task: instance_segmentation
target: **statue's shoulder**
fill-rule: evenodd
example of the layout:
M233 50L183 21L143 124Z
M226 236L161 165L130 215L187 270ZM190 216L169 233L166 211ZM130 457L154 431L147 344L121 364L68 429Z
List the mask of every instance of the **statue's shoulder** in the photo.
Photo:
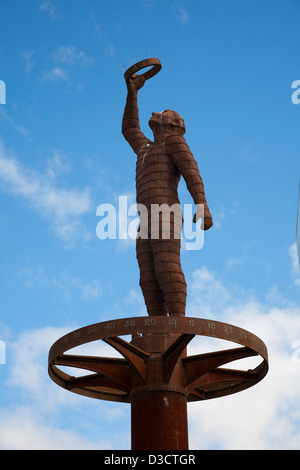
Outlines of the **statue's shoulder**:
M186 143L184 136L177 134L169 134L165 139L165 143L169 143L172 144L177 142L180 143Z
M180 135L176 134L169 134L165 139L165 143L164 141L165 147L165 151L168 153L172 153L184 151L189 151L189 148L184 137Z

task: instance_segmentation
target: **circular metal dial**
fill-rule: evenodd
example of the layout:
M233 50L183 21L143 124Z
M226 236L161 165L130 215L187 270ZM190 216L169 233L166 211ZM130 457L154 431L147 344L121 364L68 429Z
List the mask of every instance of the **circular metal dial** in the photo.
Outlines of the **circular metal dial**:
M58 385L75 393L109 401L130 402L131 396L139 391L164 389L184 393L189 401L209 399L231 394L253 386L265 376L268 370L268 358L266 346L257 336L241 328L225 323L192 317L148 316L113 320L99 323L84 327L67 334L54 343L49 352L49 375ZM189 356L182 354L188 343L197 335L227 340L242 346L237 348ZM102 340L120 352L123 358L116 358L73 355L65 352L81 345L98 340ZM136 345L144 343L127 342L119 336L130 335L153 339L165 336L172 337L164 351L152 353ZM250 356L261 356L262 362L252 370L225 369L219 366ZM74 377L62 371L59 366L68 366L88 370L93 373L84 376ZM153 364L157 365L163 378L160 384L156 382L157 371L152 378L151 372Z

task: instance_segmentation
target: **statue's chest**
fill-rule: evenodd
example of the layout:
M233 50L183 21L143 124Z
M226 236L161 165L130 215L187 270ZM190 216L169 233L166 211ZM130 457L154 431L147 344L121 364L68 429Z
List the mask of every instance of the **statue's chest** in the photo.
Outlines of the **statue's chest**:
M136 180L138 181L147 176L156 173L159 178L159 173L168 171L169 172L174 172L174 166L172 161L169 155L165 153L164 142L159 143L151 144L148 147L146 146L139 152L136 165Z

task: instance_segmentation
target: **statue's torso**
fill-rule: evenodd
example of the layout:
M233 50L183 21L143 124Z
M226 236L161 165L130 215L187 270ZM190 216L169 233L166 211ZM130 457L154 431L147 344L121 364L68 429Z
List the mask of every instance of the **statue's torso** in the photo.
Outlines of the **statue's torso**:
M143 204L149 208L153 204L167 204L171 206L175 203L179 204L178 193L178 186L180 175L170 155L165 152L165 148L164 141L155 143L145 144L137 156L136 171L136 189L137 203Z

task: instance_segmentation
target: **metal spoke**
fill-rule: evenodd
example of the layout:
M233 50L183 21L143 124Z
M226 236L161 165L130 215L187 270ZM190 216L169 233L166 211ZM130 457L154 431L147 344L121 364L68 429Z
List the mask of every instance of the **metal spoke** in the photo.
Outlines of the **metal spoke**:
M206 374L193 383L193 387L189 391L190 401L212 398L222 396L246 389L256 382L256 375L254 371L245 371L225 369L217 369L214 371Z
M76 378L71 378L67 383L67 388L70 390L77 388L88 388L93 387L91 388L98 387L108 389L128 392L130 389L130 387L115 381L111 378L100 374L91 374L93 375L88 375Z
M142 380L145 381L145 361L150 355L150 354L142 350L122 339L118 337L112 337L110 338L104 338L103 340L123 355L137 372Z
M110 358L86 356L68 355L60 355L55 362L58 365L74 367L89 370L93 372L96 372L104 376L109 377L120 384L124 386L130 387L130 380L131 376L130 369L128 362L124 359L118 358Z
M189 342L194 338L195 334L181 334L171 345L164 353L162 356L165 366L165 378L167 382L170 379L176 363L178 359L183 352Z
M185 374L185 386L189 387L198 379L202 376L210 371L214 370L221 365L240 359L252 356L256 356L258 354L253 350L246 347L238 348L197 355L188 357L183 359L183 362Z

